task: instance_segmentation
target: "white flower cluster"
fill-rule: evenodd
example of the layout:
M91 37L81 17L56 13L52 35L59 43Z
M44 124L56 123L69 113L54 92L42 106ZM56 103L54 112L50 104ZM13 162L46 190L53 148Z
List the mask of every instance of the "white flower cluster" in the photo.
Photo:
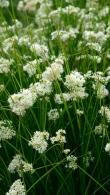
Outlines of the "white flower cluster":
M110 143L107 143L105 147L105 151L109 153L110 155Z
M54 62L48 67L46 69L42 74L42 80L46 81L44 80L46 80L51 82L58 79L61 79L61 74L62 74L64 70L63 69L63 65L64 61L62 59L58 58L54 61L56 62Z
M17 37L17 42L18 46L25 46L30 47L31 44L29 35L24 35L21 37Z
M70 153L70 149L64 149L63 153L66 155L69 153Z
M51 82L46 80L46 81L37 82L31 85L30 84L30 89L32 93L35 98L38 97L36 98L40 97L44 97L42 96L46 97L45 96L50 94L52 91L52 83Z
M105 77L103 72L97 71L99 72L93 72L91 70L87 71L88 72L84 75L85 77L86 78L93 79L97 85L99 83L106 84L106 77Z
M14 50L14 43L17 42L18 38L15 34L14 36L7 38L3 41L2 42L3 52L7 54L9 54L7 53Z
M78 61L82 60L80 61L85 60L90 60L92 62L96 62L98 64L101 62L102 58L101 57L97 55L92 55L89 54L85 55L81 55L75 58L77 62Z
M33 43L30 48L32 52L35 52L36 56L40 57L46 61L48 58L48 50L47 46L36 43Z
M66 138L65 137L66 131L62 129L60 129L56 132L56 136L55 137L51 137L50 139L52 144L54 144L56 142L62 144L66 143Z
M99 43L87 42L86 46L89 47L90 50L94 50L100 53L102 48L101 47Z
M50 19L49 20L48 16L51 10L51 8L53 4L54 3L50 0L47 1L43 0L43 2L42 2L37 10L37 12L35 16L35 21L36 23L39 27L43 26L44 27L45 25L45 29L48 27L46 26L48 23Z
M57 109L52 109L48 112L48 116L49 120L56 120L60 117L59 113Z
M36 73L37 65L37 60L34 60L27 63L27 64L23 66L23 70L27 72L29 76L30 77L31 77Z
M47 150L48 143L49 137L49 133L45 131L41 132L42 131L36 131L33 136L29 142L29 146L31 146L37 151L41 154ZM61 129L60 129L56 132L56 136L54 137L50 137L50 140L53 145L55 142L61 144L67 143L66 142L65 134L66 134L65 130Z
M103 116L101 117L106 117L104 118L108 121L106 122L110 122L110 109L106 106L101 106L101 110L100 108L99 113Z
M80 10L80 8L78 7L76 7L72 5L69 5L64 8L62 8L61 12L62 10L64 14L70 15L79 16Z
M103 46L106 42L108 40L108 36L105 32L105 30L100 29L96 29L95 31L94 27L95 28L94 26L93 29L88 29L90 28L87 26L87 30L86 28L82 35L83 41L83 43L85 43L87 47L91 50L95 50L95 51L100 53L101 51L102 53ZM98 24L97 22L97 26L101 26ZM87 21L87 23L86 26L88 23Z
M56 21L58 22L62 14L67 15L71 15L78 16L80 11L80 9L81 8L77 7L71 5L69 5L64 8L60 7L55 10L52 10L49 15L49 18L53 19L53 22L57 22Z
M85 79L89 79L93 81L93 82L92 86L96 93L96 95L98 99L102 99L109 95L109 91L106 87L107 84L109 80L109 76L107 76L105 77L103 72L94 72L94 73L91 71L89 71L84 75Z
M9 190L10 191L5 194L7 195L26 195L26 190L23 184L20 179L17 179L12 185Z
M95 89L97 94L97 98L101 99L109 95L109 91L106 89L105 85L104 85L100 83L96 84L98 85L93 84L93 88Z
M37 4L39 4L43 2L45 0L20 0L18 4L17 10L18 9L20 11L27 11L32 12L36 10L37 8Z
M8 140L9 138L9 140L13 138L16 134L13 128L12 123L13 122L6 120L2 120L4 121L0 121L0 141Z
M81 116L82 114L83 116L84 112L85 111L77 109L76 111L77 115Z
M18 154L14 156L12 161L10 163L8 167L9 172L13 173L18 172L19 176L21 176L23 172L26 173L24 172L29 172L33 173L34 170L32 164L30 164L26 162L22 159L21 155Z
M28 89L24 89L18 93L16 94L10 95L12 96L8 98L8 100L10 107L12 111L13 112L17 114L18 115L24 116L23 115L25 114L26 110L30 108L33 104L35 100L36 96L35 98L31 92L30 88Z
M90 1L92 0L87 0L86 3L86 7L89 8L91 7L92 8L96 6L97 8L98 4L98 1L96 0Z
M98 32L97 33L93 31L84 31L83 36L83 37L87 42L90 41L88 42L93 42L102 44L107 40L107 36L104 34L105 33L100 31Z
M104 8L100 10L99 15L100 18L110 15L109 14L110 9L109 6L105 6Z
M73 72L72 72L68 75L66 75L66 80L65 84L70 90L74 89L75 86L82 87L83 87L84 83L85 85L85 80L83 76L84 75L80 75L82 74L76 71L75 71Z
M71 100L72 99L72 95L69 93L63 93L59 94L55 94L55 99L54 97L55 103L60 104L64 104L62 103L67 102Z
M42 154L42 153L46 151L48 144L48 142L47 142L49 139L49 133L45 131L41 132L40 131L36 131L33 136L29 142L30 147L31 146L37 151Z
M80 74L82 73L75 71L71 72L68 76L67 74L66 77L65 86L69 89L71 96L73 100L77 100L79 98L83 99L87 97L88 95L85 91L85 86L84 88L85 80L85 79L83 75Z
M13 24L8 26L7 25L7 29L8 31L14 33L15 35L17 30L18 31L22 30L23 26L22 22L16 19L13 19ZM16 35L15 36L17 41L19 37Z
M5 89L5 88L4 84L0 84L0 93L4 91Z
M10 72L10 67L13 62L13 60L6 59L2 57L0 59L0 73L6 73Z
M33 106L33 105L38 97L46 96L46 95L50 94L52 90L52 86L51 82L47 81L43 82L38 82L30 85L30 86L28 89L24 89L19 92L19 93L11 95L8 99L8 102L12 111L13 112L17 114L18 115L19 115L23 116L26 112L26 110Z
M107 135L107 130L108 126L104 124L99 124L99 125L95 127L94 132L95 134L101 136L99 137L103 137Z
M106 90L107 78L106 76L105 78L102 72L97 72L95 73L89 77L93 79L94 79L93 88L96 92L97 96L97 98L101 99L109 95L109 92L107 88Z
M78 33L79 33L78 29L71 28L67 31L65 30L66 31L62 30L57 31L57 30L51 33L52 40L58 39L59 41L59 39L64 42L68 40L68 39L72 39L72 40L76 39Z
M94 157L92 155L91 151L87 151L89 152L83 157L83 162L86 168L87 166L87 169L90 165L90 162L93 162L94 161Z
M65 167L68 168L72 168L70 169L76 170L78 168L77 161L77 157L76 157L73 155L68 155L70 156L66 156L68 157L66 158L68 163L67 164Z
M0 0L0 6L1 8L8 7L9 7L9 1L7 0Z

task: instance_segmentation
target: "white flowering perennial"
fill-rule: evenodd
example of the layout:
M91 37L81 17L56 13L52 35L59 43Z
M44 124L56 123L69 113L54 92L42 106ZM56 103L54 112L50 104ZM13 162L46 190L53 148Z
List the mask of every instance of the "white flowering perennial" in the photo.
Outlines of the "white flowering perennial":
M61 75L63 72L64 71L63 68L64 61L62 59L58 58L54 61L56 62L54 62L50 65L51 66L46 68L46 69L42 74L42 80L46 81L44 80L46 80L51 82L58 79L59 81L61 79Z
M109 95L109 91L106 86L109 81L109 76L104 76L104 73L103 72L99 72L98 70L98 72L94 72L94 73L91 71L89 71L84 75L85 79L89 79L93 82L92 86L96 95L98 99L102 99L108 96Z
M100 108L99 112L102 116L103 117L108 121L106 122L110 122L110 109L106 106L101 106L101 110Z
M11 95L8 99L8 102L12 111L13 112L18 115L24 116L26 112L26 110L33 106L33 105L38 97L40 97L45 96L50 94L52 90L52 86L51 82L47 81L42 81L44 82L39 82L29 85L31 86L27 89L24 89L19 92L19 93Z
M90 162L93 162L94 161L94 157L92 155L91 151L86 152L88 153L83 157L83 160L84 166L88 168L90 166Z
M0 59L0 73L9 73L10 71L10 67L13 62L13 60L6 59L2 57Z
M62 129L60 129L56 132L56 136L50 138L50 140L52 144L57 143L62 144L66 143L66 139L65 134L66 136L66 131Z
M17 31L15 30L22 30L23 26L22 22L16 19L13 19L13 24L8 26L8 30L14 33ZM17 35L13 36L16 38L17 41L19 37Z
M77 109L76 111L77 115L81 116L82 114L83 116L84 112L85 111Z
M13 122L6 120L2 120L4 121L0 121L0 141L9 140L13 138L16 134L16 133L13 128L12 123Z
M60 117L59 113L57 109L52 109L48 112L48 116L49 120L56 120Z
M2 42L3 51L6 55L7 54L12 51L14 50L14 43L17 42L18 38L16 35L13 36L6 39Z
M32 52L35 52L36 56L40 57L46 61L48 58L48 50L47 46L36 43L32 44L32 46L30 48Z
M97 55L92 55L88 54L86 55L81 55L77 57L76 56L76 61L87 60L89 60L94 63L95 61L98 65L102 60L102 58L101 57Z
M26 195L26 191L25 187L21 181L20 179L17 179L12 185L9 190L10 191L5 194L7 195Z
M65 167L68 168L72 168L70 169L76 170L78 168L77 161L77 157L74 156L74 155L70 155L66 157L67 163Z
M42 82L37 82L31 85L30 84L30 89L35 99L36 96L36 98L40 97L44 97L42 96L46 97L46 96L51 94L52 90L52 83L49 81L40 81Z
M83 37L87 42L90 41L88 42L93 42L97 43L97 42L101 44L103 44L107 39L107 35L103 34L105 33L100 31L98 32L97 33L93 31L84 31L83 36Z
M34 60L27 63L27 64L23 66L23 70L28 73L29 77L31 77L36 73L37 65L37 60Z
M18 9L20 11L27 11L32 12L36 11L37 4L39 4L43 2L45 0L20 0L18 4L17 10Z
M105 147L105 151L109 153L110 155L110 143L107 143Z
M17 114L18 115L24 116L23 115L25 114L26 110L30 108L32 105L33 107L33 104L35 100L36 97L32 96L34 95L32 94L30 89L25 89L21 90L18 94L14 94L10 96L8 100L10 107L12 111L13 112Z
M23 172L26 173L24 172L29 172L33 173L34 170L32 164L30 164L26 162L22 159L21 155L18 154L14 156L8 167L9 172L12 173L18 172L19 176L21 176Z
M94 83L93 84L93 88L96 92L97 97L98 99L102 99L109 95L109 92L107 88L106 89L106 85L108 81L107 82L107 77L104 76L103 72L97 72L93 73L90 77L91 77L92 80L93 78Z
M4 84L0 84L0 93L4 91L5 89L5 88Z
M73 71L75 72L71 72L68 76L67 74L65 84L70 90L74 89L75 86L79 87L83 87L84 83L85 85L85 80L83 76L84 75L80 75L82 74L77 71Z
M39 9L37 9L37 12L35 16L35 21L39 27L43 26L44 27L47 23L48 25L49 20L51 19L49 18L48 17L48 16L51 11L51 7L52 9L53 2L50 0L47 1L43 0L43 3L41 0L40 3L41 3L39 7ZM46 25L45 29L47 27Z
M99 125L95 127L94 132L95 134L101 136L99 137L103 137L107 135L107 132L108 126L104 124L99 124Z
M52 40L56 39L60 40L59 39L64 42L68 40L69 39L74 39L72 40L76 39L78 33L79 33L78 29L75 29L71 28L67 31L62 30L58 31L55 31L51 33Z
M82 75L81 74L81 73L77 71L74 71L72 72L68 75L66 77L65 86L69 89L72 99L75 100L79 99L79 98L83 99L87 97L88 95L85 90L85 89L84 85L86 81L85 80L84 76Z
M17 38L17 42L18 46L25 46L30 47L31 44L29 35L24 35L24 36Z
M54 101L55 99L55 103L60 104L62 104L71 100L72 99L72 95L69 93L63 93L61 94L55 94Z
M70 149L64 149L63 153L66 155L69 153L70 153Z
M68 194L69 190L62 183L61 188L54 190L54 185L53 178L59 177L55 186L59 187L60 175L67 183L70 188L72 179L74 179L74 186L77 182L79 178L82 184L79 189L75 188L69 189L72 194L80 194L88 190L92 194L97 191L96 186L94 183L88 187L86 175L81 174L81 168L88 169L91 176L98 159L99 163L97 165L101 165L102 170L98 172L99 166L96 167L95 178L101 182L103 177L107 178L107 172L109 168L109 162L106 162L106 169L103 169L105 165L100 161L110 157L110 133L109 129L110 117L110 69L109 65L110 57L110 0L40 0L0 0L0 91L0 150L1 154L0 171L0 195L5 194L5 186L8 185L13 178L17 179L17 176L22 179L14 182L7 195L17 195L31 194L40 192L39 186L36 181L46 175L45 180L40 180L41 184L49 179L46 184L49 194L53 194L58 192L62 194ZM98 190L100 194L109 190L109 186L101 184ZM48 173L55 167L58 166L58 170L62 174L58 175L57 168L48 178ZM103 148L102 153L100 150L100 158L98 158L98 148ZM8 164L8 172L5 173L5 164ZM74 175L72 174L73 170L79 169ZM65 164L70 170L64 170ZM70 171L68 181L65 179ZM18 152L12 157L15 150ZM8 163L8 156L11 158ZM50 188L50 182L53 187Z
M39 151L37 152L41 154L47 150L49 137L49 133L45 131L41 132L40 131L36 131L33 136L29 142L29 146L31 146L37 151Z
M51 11L49 15L50 18L53 19L53 22L58 22L61 16L61 14L68 15L78 16L80 11L80 9L81 8L77 7L71 5L66 6L65 8L59 7L58 9L54 10Z
M109 95L109 93L108 89L106 89L105 85L98 83L100 84L95 85L94 83L93 86L94 90L95 89L97 94L97 98L101 99Z
M0 7L3 8L9 7L9 1L7 0L0 0Z

